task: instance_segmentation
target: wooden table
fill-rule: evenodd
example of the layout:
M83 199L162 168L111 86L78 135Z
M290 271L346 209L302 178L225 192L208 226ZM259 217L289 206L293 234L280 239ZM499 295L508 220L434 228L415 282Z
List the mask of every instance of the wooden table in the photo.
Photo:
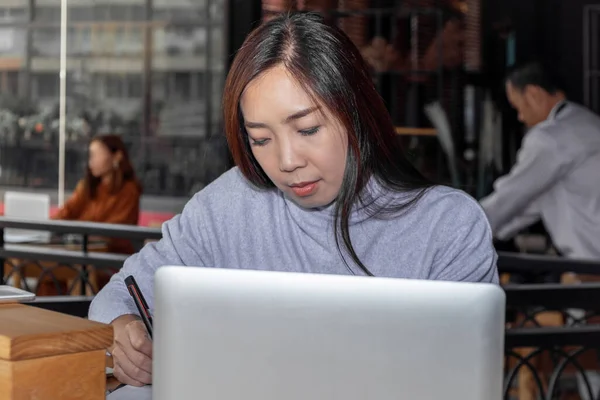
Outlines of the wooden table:
M112 344L113 338L112 326L91 321L34 307L14 303L12 304L0 304L0 399L7 400L54 399L69 400L104 400L106 395L105 357L107 348Z

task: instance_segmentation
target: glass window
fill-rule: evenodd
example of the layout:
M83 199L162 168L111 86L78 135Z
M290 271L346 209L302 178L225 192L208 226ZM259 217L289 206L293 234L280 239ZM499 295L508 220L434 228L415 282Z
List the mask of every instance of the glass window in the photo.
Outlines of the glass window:
M141 55L143 51L144 40L142 27L134 25L123 24L123 25L116 27L114 31L114 50L115 54L137 54Z
M153 11L153 19L159 21L169 21L171 17L170 12L168 8L160 8L156 7Z
M89 22L94 20L93 8L89 6L84 6L79 5L75 6L70 6L68 10L68 18L70 22Z
M14 27L2 27L0 24L0 57L21 57L25 55L26 47L26 30Z
M107 74L105 77L105 82L104 82L106 90L106 96L110 98L114 98L116 99L124 97L124 89L122 79L120 75Z
M108 21L123 21L130 20L129 9L128 5L112 4L108 7Z
M220 135L220 102L226 62L226 14L225 0L153 0L153 10L146 10L146 0L67 0L68 9L67 66L67 157L66 184L71 190L81 177L81 166L85 161L85 144L93 134L112 132L122 134L130 149L133 163L144 187L145 194L188 196L221 174L227 166L227 152L207 141L212 135ZM9 175L18 185L57 188L58 108L59 98L60 0L34 0L34 14L35 23L29 36L25 27L15 27L13 23L29 19L28 2L23 0L21 6L0 4L0 97L12 96L11 104L17 104L16 99L29 96L31 100L13 107L17 115L24 115L28 126L44 126L38 135L28 127L27 140L45 141L43 148L52 150L39 155L39 161L30 176L6 174L12 167L1 164L0 184L7 184ZM145 20L152 15L152 48L145 49ZM31 59L27 60L28 37L31 37ZM31 67L31 75L26 79L25 64ZM146 98L151 102L150 110L143 106ZM146 66L150 68L150 76L144 76ZM151 84L146 87L144 79L151 79ZM4 111L4 103L0 103L0 114ZM16 156L27 159L19 153L11 150ZM12 25L2 26L6 20Z
M36 7L34 15L36 21L45 22L60 22L60 6L58 5L56 6L40 6Z
M211 55L210 53L211 67L212 70L216 70L223 71L224 65L224 61L226 57L226 45L223 34L221 26L211 27L211 34L210 39L211 43L210 47Z
M190 100L191 86L191 74L186 72L182 73L180 72L174 74L174 81L175 85L173 94L171 95L177 99L186 100Z
M158 29L154 31L154 35L155 39L154 44L155 54L164 53L168 55L206 55L206 47L207 33L205 27L197 27L186 25L182 26L169 26L163 29Z
M69 29L69 34L68 41L69 45L67 49L69 55L78 56L87 55L91 53L92 47L92 38L91 27L87 26L76 26Z
M34 56L59 57L60 53L60 28L56 27L57 28L38 28L33 31L32 38L32 52Z
M50 98L58 100L59 92L59 73L37 73L33 76L33 80L35 84L34 96L39 97L46 98Z
M209 11L209 18L212 24L219 23L223 23L226 14L225 5L224 1L214 1L210 2Z
M139 74L130 74L126 76L127 94L127 98L141 98L143 94L142 87L142 76Z
M8 7L2 8L0 5L0 23L5 22L11 23L20 22L26 22L28 18L27 13L27 9L24 7Z
M193 81L195 90L193 94L192 94L195 99L200 99L205 97L207 93L210 89L207 86L208 82L207 78L209 74L205 72L198 72L192 74Z
M152 75L152 97L155 104L161 104L167 99L168 91L168 80L166 74L162 72L154 72Z
M132 5L131 7L130 5L130 10L129 19L133 21L142 21L146 19L145 7L140 5Z
M18 96L19 86L19 81L20 71L5 71L6 81L6 85L2 91L9 94L10 96L14 97Z
M110 17L111 13L110 11L111 7L108 5L97 5L93 7L93 20L99 22L106 21L110 21Z
M170 9L170 15L172 23L198 22L198 18L204 17L202 12L196 8L184 8L178 7Z

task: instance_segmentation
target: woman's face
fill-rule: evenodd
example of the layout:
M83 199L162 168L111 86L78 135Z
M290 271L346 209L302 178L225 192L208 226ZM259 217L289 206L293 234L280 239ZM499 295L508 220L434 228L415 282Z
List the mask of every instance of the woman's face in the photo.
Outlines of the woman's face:
M114 168L115 162L118 162L117 155L110 152L109 148L100 141L92 141L89 147L89 156L88 165L93 176L99 178L109 174Z
M268 177L287 196L303 207L310 208L326 206L335 200L340 190L345 170L348 144L347 134L339 121L324 107L314 103L309 96L282 66L277 66L267 71L249 83L242 95L240 103L249 142L254 156Z

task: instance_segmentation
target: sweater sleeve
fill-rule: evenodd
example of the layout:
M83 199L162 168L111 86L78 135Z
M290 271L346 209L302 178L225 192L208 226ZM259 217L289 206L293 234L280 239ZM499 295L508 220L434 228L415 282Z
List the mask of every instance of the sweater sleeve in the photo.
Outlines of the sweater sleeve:
M454 201L454 206L442 215L435 225L433 232L432 243L436 243L437 250L435 256L434 266L429 278L432 279L452 281L483 282L498 283L497 256L493 243L491 228L482 209L475 200L462 193L459 201Z
M494 192L480 201L495 235L507 230L507 226L513 224L515 219L522 221L528 220L534 223L534 219L522 218L528 208L534 206L539 197L556 183L569 169L571 160L561 154L556 143L540 129L528 133L518 154L517 161L508 175L499 178L494 184Z
M81 180L77 185L72 195L63 206L51 219L64 220L77 220L82 213L84 209L86 204L86 200L84 190L84 184Z
M209 219L202 217L204 210L202 205L204 193L200 192L189 201L180 215L163 224L162 231L163 238L157 242L147 244L139 253L133 255L126 260L123 267L95 297L90 307L89 318L104 323L109 323L121 315L138 313L125 285L124 280L128 275L133 275L145 297L151 310L154 310L154 275L157 269L162 266L195 266L200 267L212 265L212 258L209 240L202 225Z

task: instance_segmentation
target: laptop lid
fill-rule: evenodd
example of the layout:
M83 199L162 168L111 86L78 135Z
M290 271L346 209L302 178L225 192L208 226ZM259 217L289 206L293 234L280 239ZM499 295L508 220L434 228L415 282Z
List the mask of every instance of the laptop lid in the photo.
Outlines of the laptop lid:
M375 399L425 399L500 400L502 395L502 381L505 295L499 286L483 284L409 280L185 267L164 267L157 270L155 284L153 399L281 400L332 399L354 400Z
M26 219L26 220L41 221L48 220L50 212L50 196L46 194L42 194L22 192L9 192L4 193L4 199L5 207L4 214L6 217ZM44 243L49 241L51 237L51 233L46 231L41 231L9 228L4 230L4 240L8 243L16 243L39 242Z

